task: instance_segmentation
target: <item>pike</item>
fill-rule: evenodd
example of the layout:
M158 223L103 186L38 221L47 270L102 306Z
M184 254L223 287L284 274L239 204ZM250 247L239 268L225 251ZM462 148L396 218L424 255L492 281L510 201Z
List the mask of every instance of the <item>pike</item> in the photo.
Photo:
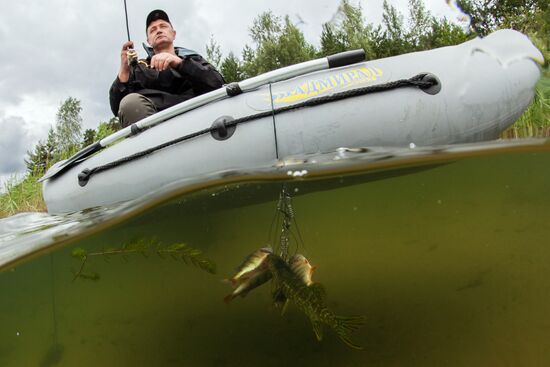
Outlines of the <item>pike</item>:
M272 275L276 285L287 298L295 303L309 318L318 341L322 340L323 334L322 324L325 324L332 328L341 340L349 346L355 349L362 349L362 347L352 342L350 337L350 333L360 328L364 323L364 316L338 316L325 305L323 294L325 293L321 291L316 283L308 286L295 274L287 263L277 255L269 254L266 259L267 266Z

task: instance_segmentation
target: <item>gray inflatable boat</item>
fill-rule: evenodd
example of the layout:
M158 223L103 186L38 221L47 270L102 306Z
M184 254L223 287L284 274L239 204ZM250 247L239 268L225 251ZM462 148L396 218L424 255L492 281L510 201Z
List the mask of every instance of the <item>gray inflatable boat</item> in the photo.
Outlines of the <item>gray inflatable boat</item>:
M246 170L272 165L274 171L278 169L277 161L290 156L330 152L342 147L381 147L426 146L473 142L494 139L520 116L532 100L543 57L526 36L511 30L500 30L482 39L475 39L459 45L364 62L362 51L353 51L280 69L238 83L234 83L162 111L85 148L74 156L51 167L42 179L44 200L50 213L63 213L130 200L188 178L197 177L228 170Z

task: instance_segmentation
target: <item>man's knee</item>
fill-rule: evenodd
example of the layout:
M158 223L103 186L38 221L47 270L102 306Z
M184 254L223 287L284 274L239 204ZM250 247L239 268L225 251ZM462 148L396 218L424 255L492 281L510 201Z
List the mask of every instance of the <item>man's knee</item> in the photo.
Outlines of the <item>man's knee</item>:
M157 112L157 110L152 101L146 97L140 94L136 93L132 93L127 95L121 100L119 108L119 118L123 127L125 127Z

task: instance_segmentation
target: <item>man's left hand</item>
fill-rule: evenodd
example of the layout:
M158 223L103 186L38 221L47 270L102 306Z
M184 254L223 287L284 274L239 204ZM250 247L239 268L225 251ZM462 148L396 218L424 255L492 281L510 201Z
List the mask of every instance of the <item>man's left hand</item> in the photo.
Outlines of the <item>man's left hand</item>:
M162 71L168 69L169 67L176 68L180 66L183 61L180 57L167 52L162 52L155 55L151 58L150 67L159 70L157 71Z

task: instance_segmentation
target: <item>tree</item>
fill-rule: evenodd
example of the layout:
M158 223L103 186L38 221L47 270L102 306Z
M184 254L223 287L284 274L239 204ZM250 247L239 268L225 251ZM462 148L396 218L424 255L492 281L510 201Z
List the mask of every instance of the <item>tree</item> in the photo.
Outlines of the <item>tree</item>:
M109 121L105 122L100 122L95 132L95 137L96 141L104 138L112 134L118 130L119 122L117 117L112 117Z
M73 97L69 97L59 107L56 117L56 126L55 130L57 145L57 152L60 158L64 158L69 156L77 150L80 144L82 133L82 118L79 116L82 109L80 105L80 101Z
M429 48L436 48L451 45L458 44L466 41L473 37L463 31L461 27L451 23L447 19L438 20L434 18L431 25L432 31L429 36L429 40L427 46Z
M83 135L82 148L86 147L94 143L96 139L96 134L95 130L91 129L86 129Z
M220 48L219 44L216 42L213 35L211 35L209 42L206 46L206 57L207 61L211 64L217 69L219 69L221 65L222 54Z
M314 47L306 42L302 32L291 22L288 16L284 17L284 20L270 12L266 12L261 14L254 20L253 25L250 29L250 35L256 48L246 45L242 53L243 61L241 65L242 77L247 78L279 68L301 62L309 60L315 57L316 51Z
M220 70L224 78L227 83L236 82L242 80L242 72L240 62L238 58L231 51L226 58L222 62Z
M407 47L405 34L406 34L403 15L398 12L397 9L384 0L383 7L383 18L382 25L377 28L374 33L375 47L375 51L378 58L398 55L409 51L411 47Z
M405 53L432 49L438 47L453 45L466 41L469 37L459 26L451 23L447 20L443 18L439 19L433 16L426 8L422 0L409 0L409 15L406 19L397 9L384 0L383 24L373 31L373 48L377 58L387 57Z
M363 18L362 9L360 6L354 6L349 3L349 0L342 0L338 9L337 13L333 18L335 21L324 23L321 38L321 48L320 52L321 56L329 55L353 49L364 49L367 59L372 59L375 55L372 46L372 37L373 27L371 24L367 24Z
M41 141L38 142L33 151L27 151L28 158L25 159L27 170L31 175L42 175L55 161L55 154L57 146L56 136L54 130L50 126L47 139L45 143Z
M276 41L277 52L273 56L277 57L278 67L283 67L310 60L316 57L316 50L312 45L308 44L302 32L291 22L289 17L287 15L284 19L284 25Z
M119 122L118 117L113 117L107 121L100 122L96 130L91 129L87 129L84 133L82 144L81 144L83 148L112 134L119 130L120 126Z
M259 67L258 63L256 59L256 52L253 48L246 44L242 52L242 62L241 67L242 75L243 79L249 78L260 74Z
M548 27L549 5L548 0L458 0L457 3L462 10L471 17L471 26L475 32L482 36L500 28L511 28L526 33L542 28L548 32ZM547 32L546 39L550 36Z
M422 0L409 0L409 21L408 30L405 35L408 46L414 51L424 50L432 48L430 43L431 35L433 31L433 24L434 18L426 8Z
M36 145L32 151L27 151L28 158L25 158L24 161L27 168L28 173L32 175L41 175L45 170L46 153L45 152L45 144L40 140Z

